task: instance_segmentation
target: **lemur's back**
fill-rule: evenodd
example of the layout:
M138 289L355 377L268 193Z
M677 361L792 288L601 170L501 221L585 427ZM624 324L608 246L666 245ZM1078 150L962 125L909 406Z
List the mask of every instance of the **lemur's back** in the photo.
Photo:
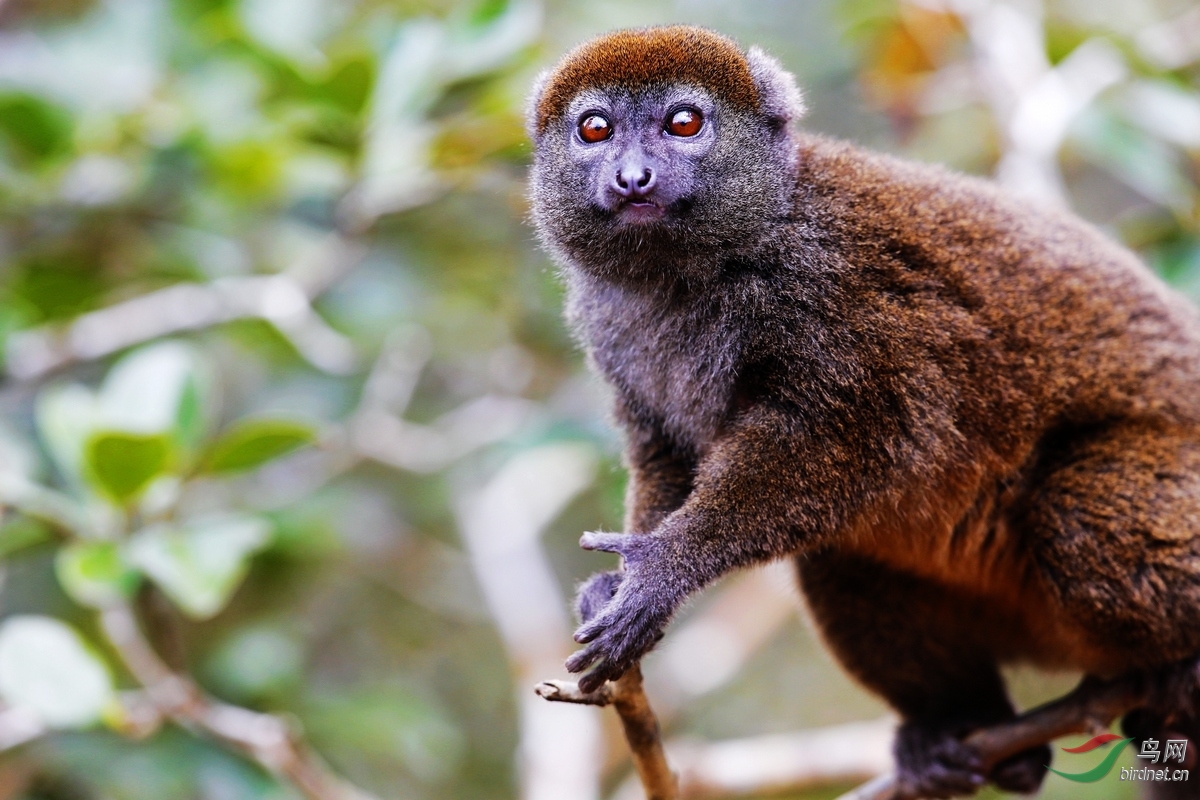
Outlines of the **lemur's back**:
M1072 422L1082 424L1125 415L1156 415L1200 421L1200 318L1192 305L1168 288L1132 253L1077 217L1013 198L986 181L957 175L939 167L906 162L819 137L802 138L800 174L802 215L816 214L822 226L860 255L859 290L871 297L878 324L929 330L925 343L948 367L978 372L987 366L986 382L1002 376L998 399L980 408L992 414L1009 404L1008 412L1022 413L1027 402L1035 428Z

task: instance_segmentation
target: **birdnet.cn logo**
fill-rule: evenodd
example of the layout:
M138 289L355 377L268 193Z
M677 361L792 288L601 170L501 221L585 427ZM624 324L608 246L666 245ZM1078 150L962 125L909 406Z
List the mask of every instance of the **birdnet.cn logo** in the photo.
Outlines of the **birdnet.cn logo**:
M1146 764L1140 767L1120 768L1120 781L1146 781L1167 782L1186 781L1189 777L1189 770L1170 767L1171 761L1181 765L1186 762L1189 740L1185 738L1160 740L1149 738L1142 741L1137 758L1146 760ZM1082 772L1070 773L1051 768L1052 772L1071 781L1085 783L1097 781L1109 774L1122 751L1134 739L1121 737L1110 732L1095 737L1083 744L1072 748L1062 748L1066 753L1079 754L1106 747L1115 742L1101 761L1091 769Z

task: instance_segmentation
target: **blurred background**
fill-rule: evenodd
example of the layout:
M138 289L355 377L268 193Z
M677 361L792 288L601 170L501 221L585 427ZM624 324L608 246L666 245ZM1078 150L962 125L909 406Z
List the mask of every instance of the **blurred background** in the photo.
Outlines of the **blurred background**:
M685 21L707 25L776 54L807 89L807 128L997 179L1030 198L1071 207L1132 247L1182 292L1200 292L1200 5L1178 0L760 0L592 0L586 3L468 0L0 0L0 505L0 800L586 799L638 797L612 713L544 703L531 692L571 651L568 603L576 583L612 559L576 549L581 530L619 529L624 478L603 387L588 374L561 318L561 286L527 225L522 101L533 76L580 40L614 27ZM888 766L888 712L844 677L808 631L786 565L733 577L696 600L645 664L649 691L692 797L830 797ZM1077 676L1012 673L1022 706L1063 693ZM1086 788L1089 799L1134 797L1115 774ZM1051 776L1043 797L1078 797L1081 788ZM1061 770L1086 770L1085 757L1060 755Z

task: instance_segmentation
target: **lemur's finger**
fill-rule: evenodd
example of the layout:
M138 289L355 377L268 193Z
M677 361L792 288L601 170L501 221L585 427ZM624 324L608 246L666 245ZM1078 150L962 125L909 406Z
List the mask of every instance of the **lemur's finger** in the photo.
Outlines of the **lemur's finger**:
M603 631L611 625L612 620L606 615L600 615L588 623L580 626L576 631L573 637L576 642L580 644L585 644L590 642L597 638Z
M580 547L587 550L618 553L622 553L625 545L628 540L628 534L620 533L588 532L582 535L580 541Z
M569 673L577 673L586 669L598 659L600 654L600 649L596 644L592 644L591 646L581 649L568 658L564 665Z

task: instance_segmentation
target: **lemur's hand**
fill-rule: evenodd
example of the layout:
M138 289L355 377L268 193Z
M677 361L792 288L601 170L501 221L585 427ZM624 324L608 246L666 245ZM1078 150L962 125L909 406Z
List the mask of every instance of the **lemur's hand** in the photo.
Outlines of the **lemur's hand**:
M662 560L657 554L663 539L649 534L587 533L580 539L581 548L619 553L624 561L623 571L601 573L594 576L581 587L575 604L583 624L575 633L574 640L587 646L570 657L566 663L568 671L575 673L593 668L579 679L579 688L585 692L596 691L605 681L617 679L661 639L663 629L682 598L672 586L677 582L665 579Z

